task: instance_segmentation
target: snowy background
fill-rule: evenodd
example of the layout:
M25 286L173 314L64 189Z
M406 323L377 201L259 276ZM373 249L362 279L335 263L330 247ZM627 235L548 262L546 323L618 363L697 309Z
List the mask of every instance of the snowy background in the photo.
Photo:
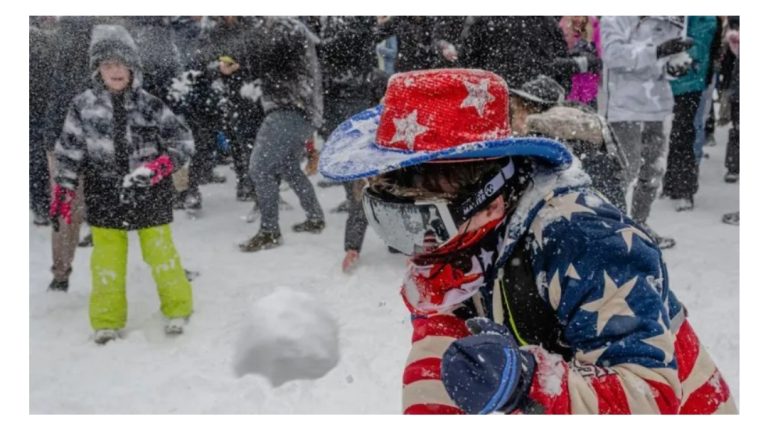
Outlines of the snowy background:
M285 245L274 250L244 254L236 246L258 230L258 221L249 224L244 219L252 205L235 201L234 173L219 166L228 178L227 184L203 186L203 216L194 220L178 210L171 228L185 268L201 272L192 283L196 310L183 336L166 338L155 288L148 267L142 262L136 234L131 233L127 282L128 322L122 339L100 347L92 342L88 313L90 248L78 248L68 294L48 293L50 258L50 228L29 225L29 413L146 413L399 414L402 370L409 349L411 328L399 292L406 258L391 254L369 228L358 268L350 276L342 273L344 215L327 212L344 200L343 187L315 189L326 212L327 227L321 235L294 234L289 226L305 218L292 191L281 193L294 209L280 212ZM710 158L702 160L699 192L693 212L675 213L670 199L656 200L649 222L659 233L677 238L677 247L663 252L671 274L671 286L688 309L691 322L727 380L738 403L739 394L739 227L721 224L721 214L739 209L739 184L727 185L722 180L727 129L717 128L717 147L704 147ZM309 357L284 370L276 387L263 375L236 376L234 360L247 354L241 333L250 334L247 344L255 343L276 354L297 353L275 347L275 338L297 338L314 324L319 328L300 344ZM318 378L283 381L287 372L312 377L312 367L333 367ZM272 309L258 318L252 313Z

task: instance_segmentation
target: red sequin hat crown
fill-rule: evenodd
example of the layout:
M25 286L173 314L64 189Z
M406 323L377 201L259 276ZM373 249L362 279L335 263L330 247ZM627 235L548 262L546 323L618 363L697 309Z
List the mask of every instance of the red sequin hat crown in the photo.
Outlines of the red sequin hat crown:
M468 143L505 138L511 135L508 117L508 89L506 83L498 76L488 71L459 69L455 70L425 70L393 75L389 81L384 100L384 107L375 141L382 148L415 152L440 150Z
M357 114L337 127L327 140L320 156L320 171L327 177L337 180L350 180L374 175L434 160L487 158L518 155L535 157L554 167L570 165L571 156L565 146L554 140L539 137L531 138L512 137L509 125L508 87L502 78L488 71L469 69L439 69L413 71L395 74L390 78L382 105Z

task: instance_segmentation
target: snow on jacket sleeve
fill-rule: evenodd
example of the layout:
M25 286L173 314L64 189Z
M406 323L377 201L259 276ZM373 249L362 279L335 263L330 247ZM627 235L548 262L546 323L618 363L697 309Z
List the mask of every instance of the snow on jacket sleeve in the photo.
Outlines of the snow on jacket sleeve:
M530 226L534 236L533 268L542 297L552 306L564 331L564 340L575 356L569 361L538 346L528 347L538 362L529 396L531 412L570 414L589 413L612 414L675 414L683 412L680 405L694 395L698 404L709 404L708 410L700 409L699 413L710 413L732 407L727 386L686 322L684 312L667 285L666 271L658 249L645 234L613 207L589 191L575 191L551 199ZM670 306L675 306L676 316L670 316Z
M658 60L656 54L656 45L644 40L632 40L632 29L636 25L637 17L619 16L610 16L601 18L600 25L600 34L603 53L602 58L605 67L609 69L620 69L626 72L634 72L651 67L653 74L650 78L660 77L663 73L663 63Z
M75 98L71 103L65 118L64 124L60 135L54 146L53 155L57 162L57 172L54 176L55 182L66 188L73 190L77 187L87 148L81 115L78 106L78 102L86 96L87 92Z

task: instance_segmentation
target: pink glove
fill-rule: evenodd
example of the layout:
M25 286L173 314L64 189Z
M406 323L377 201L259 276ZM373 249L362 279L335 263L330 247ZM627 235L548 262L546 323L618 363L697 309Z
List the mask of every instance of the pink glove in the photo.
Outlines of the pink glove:
M153 172L150 182L151 185L155 185L164 178L170 176L173 171L173 163L168 155L162 155L154 160L144 164L145 167L150 169Z
M169 156L162 155L152 161L145 163L129 174L124 177L123 187L126 188L137 186L141 187L154 186L162 180L172 174L173 170L173 164Z
M67 224L71 224L72 204L75 198L75 192L58 184L57 183L54 187L49 213L50 217L53 221L55 227L58 227L58 217L62 217Z

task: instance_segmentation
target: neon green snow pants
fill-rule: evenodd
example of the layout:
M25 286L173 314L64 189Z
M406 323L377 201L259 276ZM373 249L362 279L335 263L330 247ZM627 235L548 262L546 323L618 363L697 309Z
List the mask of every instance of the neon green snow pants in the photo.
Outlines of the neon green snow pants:
M94 244L91 259L92 289L90 301L90 319L93 329L120 329L125 326L127 317L126 282L128 243L128 232L124 230L91 227ZM172 239L170 227L168 224L138 230L143 259L151 268L161 302L161 311L167 318L186 317L192 313L192 292Z

